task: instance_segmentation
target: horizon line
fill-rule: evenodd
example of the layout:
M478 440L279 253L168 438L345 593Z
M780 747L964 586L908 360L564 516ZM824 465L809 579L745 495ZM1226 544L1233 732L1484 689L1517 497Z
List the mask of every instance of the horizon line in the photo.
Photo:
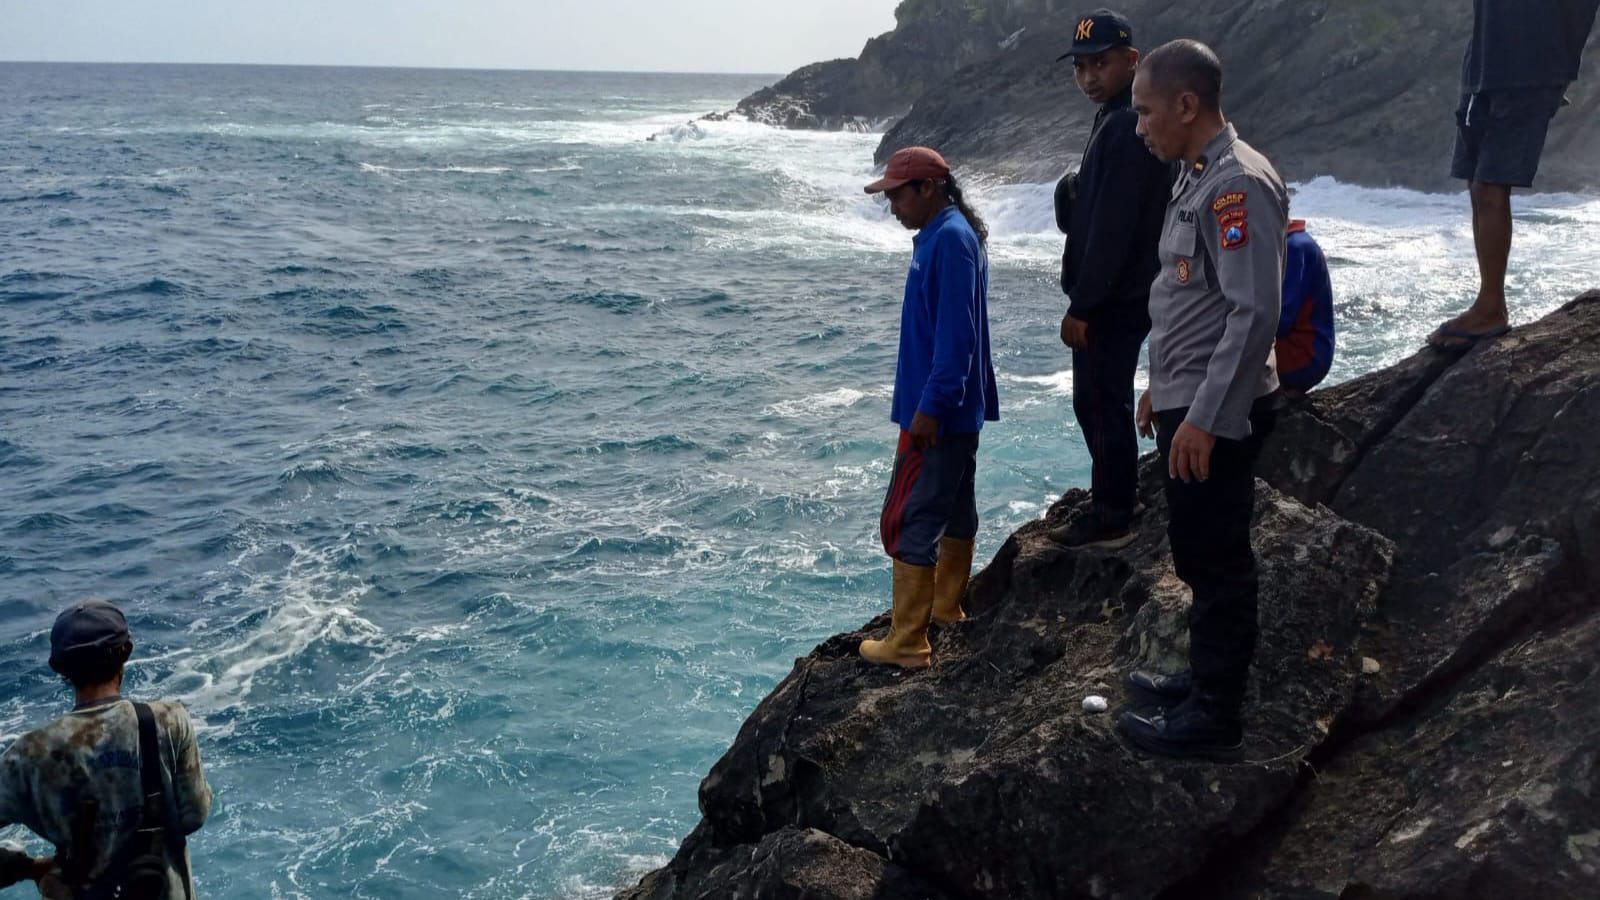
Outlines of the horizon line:
M405 65L393 64L248 62L105 60L25 59L0 59L0 65L71 65L211 67L375 69L477 72L503 72L620 75L680 75L784 77L782 72L682 70L660 69L593 69L571 68L529 68L509 66Z

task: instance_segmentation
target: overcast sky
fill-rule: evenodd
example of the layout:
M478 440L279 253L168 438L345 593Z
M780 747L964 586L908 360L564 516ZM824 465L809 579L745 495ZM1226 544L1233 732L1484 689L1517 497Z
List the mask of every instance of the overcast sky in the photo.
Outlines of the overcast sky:
M262 4L222 0L0 0L0 60L325 64L489 68L778 73L814 61L858 54L866 39L892 28L896 0L277 0Z

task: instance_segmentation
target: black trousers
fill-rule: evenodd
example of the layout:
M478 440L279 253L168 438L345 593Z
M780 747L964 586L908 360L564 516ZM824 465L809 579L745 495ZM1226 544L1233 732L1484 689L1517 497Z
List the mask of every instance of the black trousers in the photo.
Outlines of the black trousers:
M1185 483L1168 475L1164 481L1170 516L1168 533L1176 574L1192 590L1193 600L1190 616L1190 662L1197 686L1234 708L1242 701L1258 636L1258 574L1251 539L1254 493L1254 467L1265 439L1275 425L1279 396L1275 393L1257 400L1250 415L1252 434L1243 440L1218 439L1211 454L1209 479ZM1158 413L1158 447L1164 468L1173 436L1189 411L1185 408Z
M1143 344L1150 327L1148 319L1132 320L1126 321L1110 318L1090 323L1088 348L1073 351L1073 408L1092 460L1091 493L1096 514L1107 524L1124 527L1131 519L1136 503L1138 446L1135 424L1135 402L1133 382Z

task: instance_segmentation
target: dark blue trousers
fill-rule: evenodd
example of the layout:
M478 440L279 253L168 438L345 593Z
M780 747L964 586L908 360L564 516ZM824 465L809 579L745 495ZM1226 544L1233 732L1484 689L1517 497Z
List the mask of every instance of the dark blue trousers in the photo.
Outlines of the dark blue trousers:
M939 542L945 536L969 540L975 537L979 526L974 483L979 433L941 435L936 445L923 451L912 449L907 432L901 432L890 487L886 495L880 522L880 536L887 555L911 565L932 566L937 563Z

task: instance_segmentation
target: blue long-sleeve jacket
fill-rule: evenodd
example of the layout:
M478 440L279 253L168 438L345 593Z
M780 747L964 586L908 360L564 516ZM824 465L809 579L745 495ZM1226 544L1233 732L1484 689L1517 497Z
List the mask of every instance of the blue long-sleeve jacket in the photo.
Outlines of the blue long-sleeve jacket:
M961 212L953 206L942 211L914 237L913 261L906 282L891 420L906 430L918 411L939 420L941 433L979 433L984 422L999 420L999 405L991 354L987 309L988 263L983 246Z
M1323 380L1330 370L1335 351L1335 329L1331 280L1323 250L1305 230L1304 220L1294 220L1289 223L1281 313L1276 345L1278 377L1282 384L1306 392Z

